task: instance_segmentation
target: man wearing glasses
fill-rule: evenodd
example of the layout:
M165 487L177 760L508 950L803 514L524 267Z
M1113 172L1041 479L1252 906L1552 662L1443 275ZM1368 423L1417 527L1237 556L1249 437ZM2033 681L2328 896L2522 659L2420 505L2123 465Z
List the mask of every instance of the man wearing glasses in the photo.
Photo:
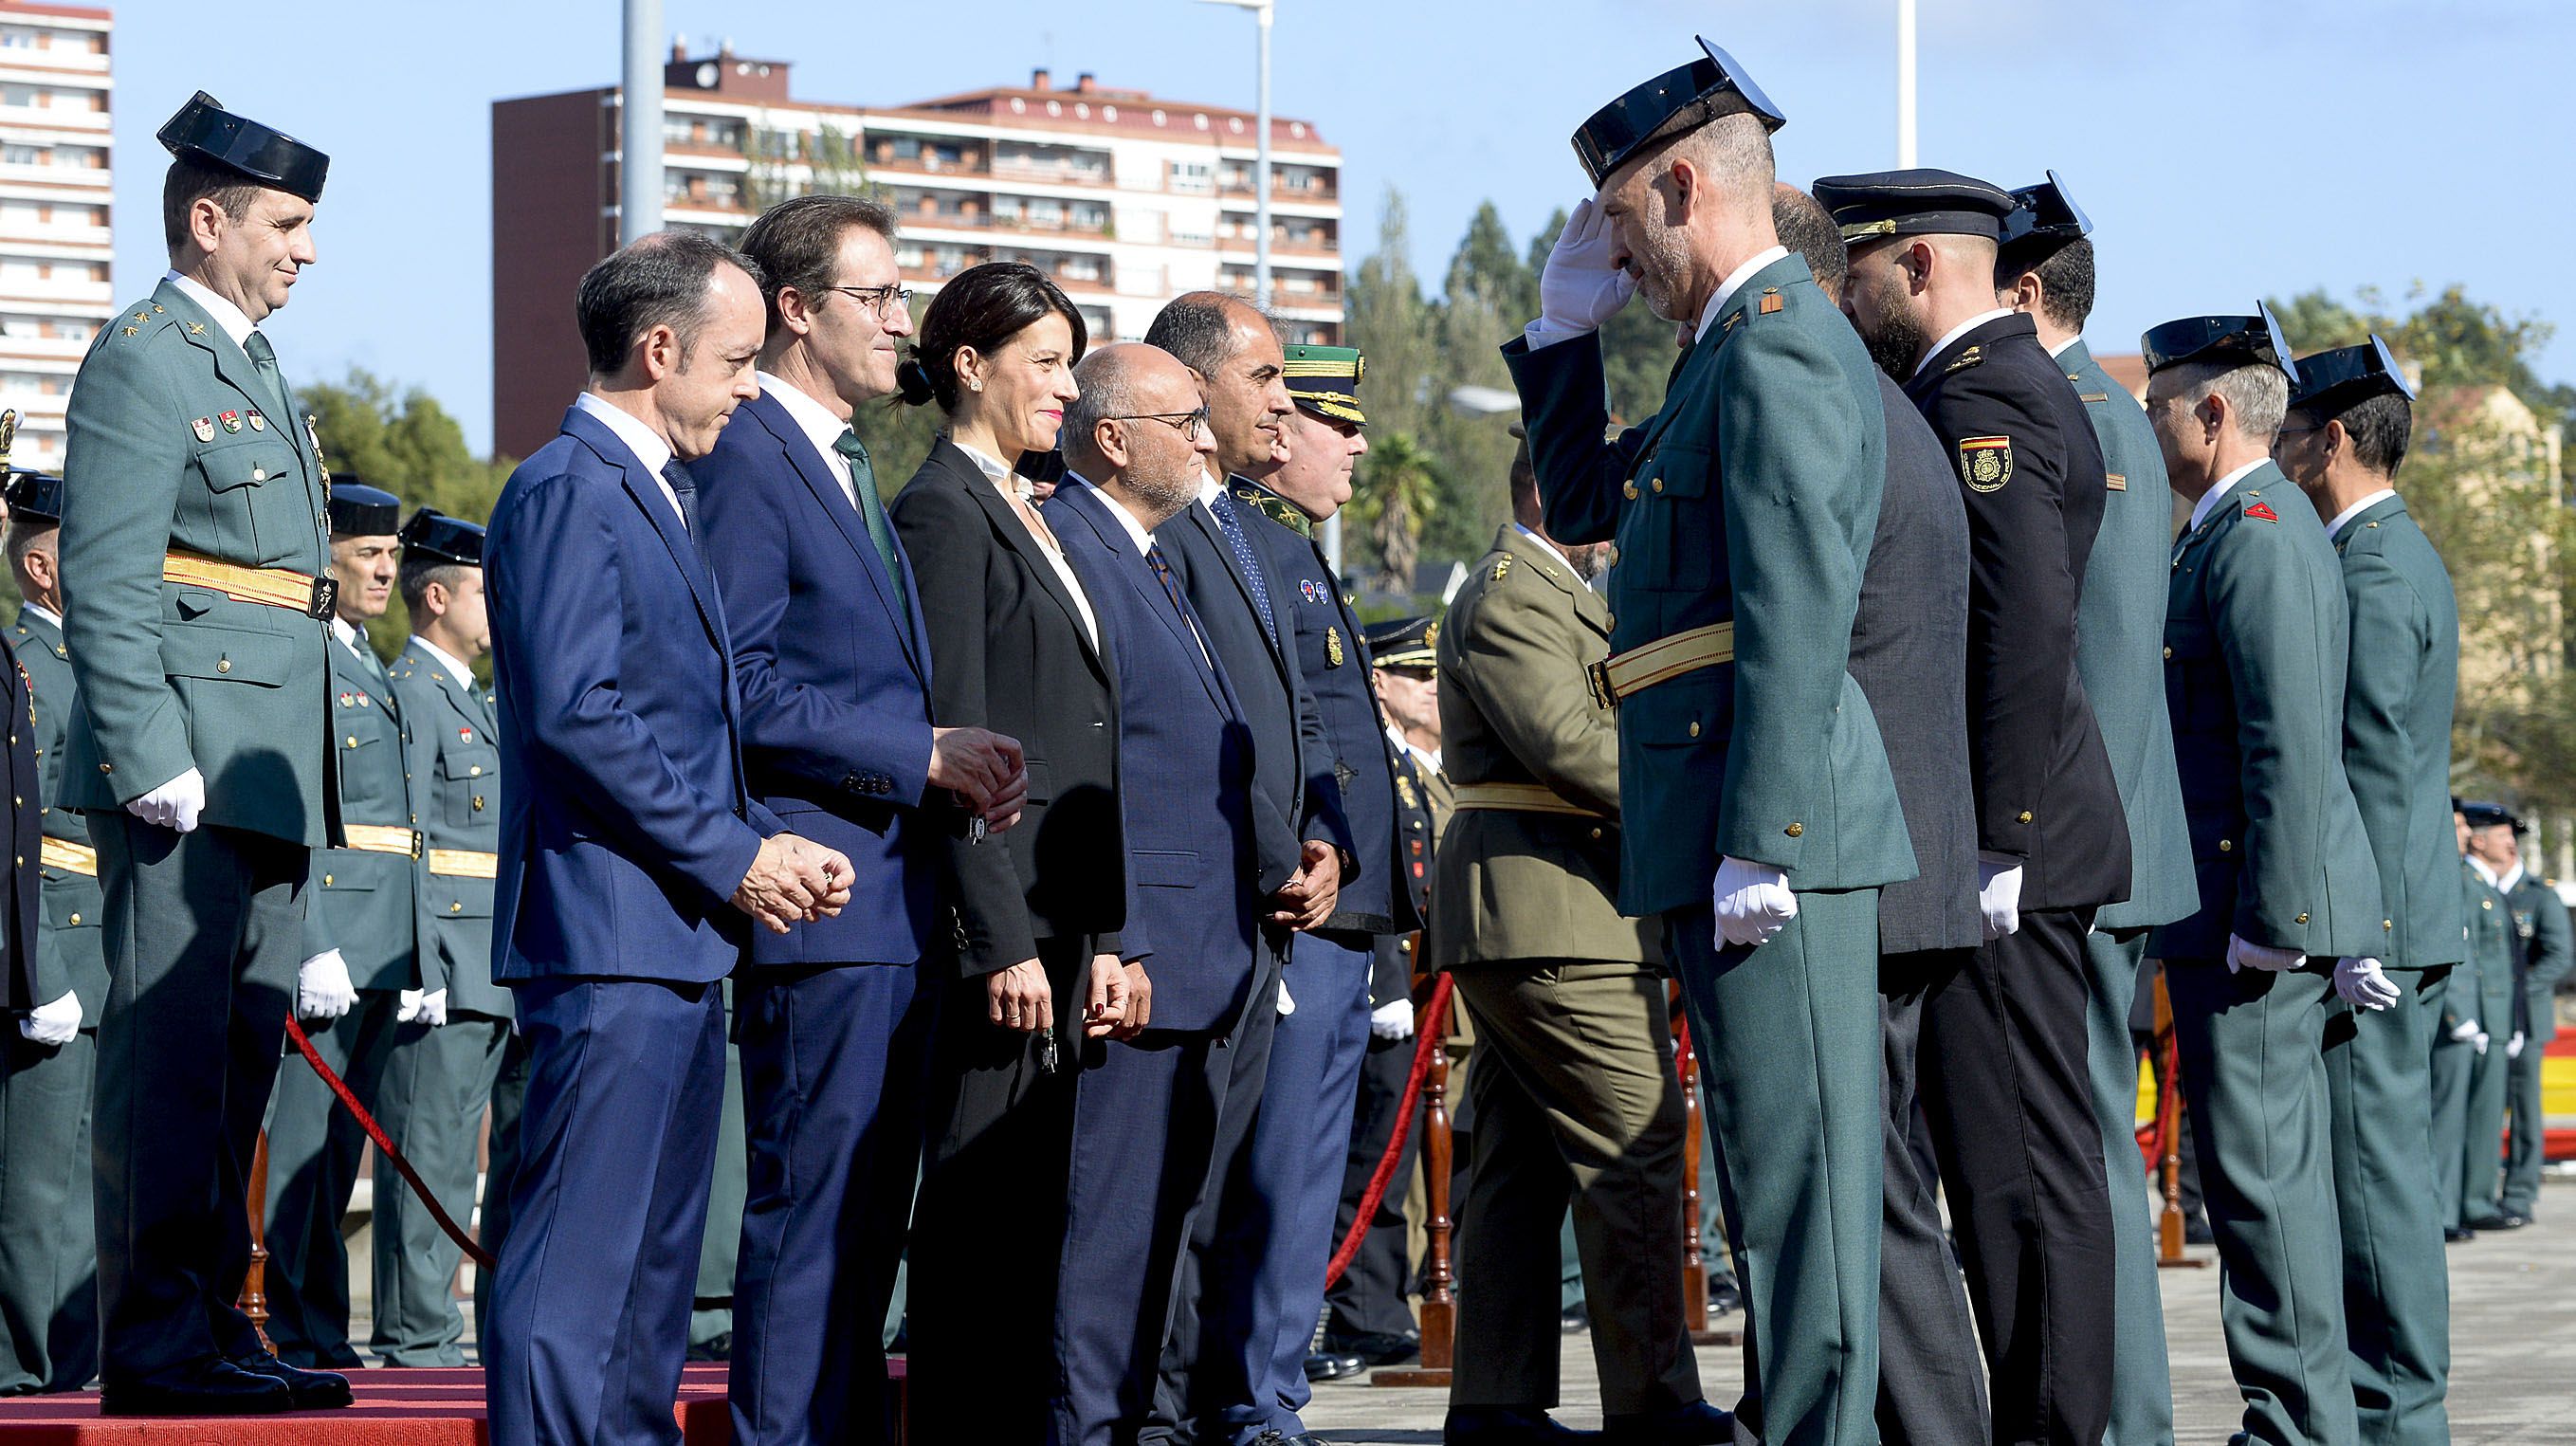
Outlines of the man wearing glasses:
M735 657L749 787L768 809L853 860L852 904L837 917L757 940L734 995L750 1160L735 1289L731 1400L737 1441L890 1441L881 1330L911 1203L935 988L920 966L942 882L941 830L1014 822L1027 785L1019 743L981 729L931 726L927 640L912 574L879 496L869 454L851 424L858 404L895 391L898 341L913 329L892 251L893 214L879 202L813 194L771 208L742 237L766 277L767 329L757 395L699 464L706 558L722 589Z

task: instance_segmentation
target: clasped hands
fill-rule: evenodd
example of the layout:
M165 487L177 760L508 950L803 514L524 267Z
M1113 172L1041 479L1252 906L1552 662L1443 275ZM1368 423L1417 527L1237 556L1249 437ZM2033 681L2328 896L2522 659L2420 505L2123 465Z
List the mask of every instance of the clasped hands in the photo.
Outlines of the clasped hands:
M1141 962L1122 962L1115 954L1101 953L1091 959L1084 1028L1086 1038L1130 1039L1149 1025L1151 1009L1151 982ZM1038 959L1031 958L985 976L989 1022L1017 1032L1036 1033L1054 1028L1052 988Z
M731 897L731 903L774 933L786 934L793 924L837 916L849 900L854 869L844 854L785 831L764 840L751 866Z
M1267 917L1270 923L1308 932L1322 925L1331 916L1337 904L1342 873L1339 852L1332 844L1312 839L1302 844L1300 867L1270 898L1274 908Z
M927 775L928 784L951 791L965 810L992 831L1007 830L1020 820L1028 789L1023 746L1015 739L975 727L935 728Z

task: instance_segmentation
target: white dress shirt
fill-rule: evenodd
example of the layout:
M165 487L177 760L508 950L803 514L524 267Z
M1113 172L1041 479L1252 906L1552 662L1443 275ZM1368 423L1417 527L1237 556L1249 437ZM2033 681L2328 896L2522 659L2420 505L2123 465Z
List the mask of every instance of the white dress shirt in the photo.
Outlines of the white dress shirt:
M1086 593L1068 560L1049 538L1032 530L1031 535L1039 553L1057 574L1075 605L1088 638L1096 652L1099 639L1096 618ZM951 437L951 443L973 460L994 484L1033 510L1035 506L1032 484L998 459L973 447L958 443Z
M415 633L411 640L440 663L461 688L470 695L474 693L476 686L470 669L464 662L428 640L425 636Z
M2344 529L2363 512L2383 500L2396 495L2393 488L2380 488L2359 500L2339 513L2327 524L2326 529L2330 539L2340 536Z
M663 475L663 468L676 457L669 444L639 419L586 390L576 400L575 406L607 427L624 443L655 481L685 531L687 518L680 506L676 491Z
M1996 319L2011 316L2013 312L2007 308L1992 308L1968 319L1946 333L1927 350L1909 376L1909 380L1920 376L1931 361L1967 332Z
M1514 526L1516 531L1566 568L1569 573L1574 576L1579 583L1583 581L1581 573L1573 565L1563 552L1550 541L1528 527L1515 522Z
M1702 310L1694 335L1694 340L1703 339L1725 305L1756 272L1788 255L1785 247L1776 245L1755 255L1727 276Z
M841 434L851 430L851 423L834 416L820 401L765 370L756 373L763 392L779 403L815 447L827 472L836 479L854 511L857 505L854 476L849 461L836 447Z
M2047 348L2052 358L2060 358L2069 349L2082 340L2081 334L2078 333L2055 345Z
M22 612L47 622L59 630L63 625L63 619L59 613L40 604L29 602L22 604Z
M208 313L221 331L239 347L246 348L247 337L256 329L255 325L239 307L194 279L174 270L165 273L165 280L171 283Z

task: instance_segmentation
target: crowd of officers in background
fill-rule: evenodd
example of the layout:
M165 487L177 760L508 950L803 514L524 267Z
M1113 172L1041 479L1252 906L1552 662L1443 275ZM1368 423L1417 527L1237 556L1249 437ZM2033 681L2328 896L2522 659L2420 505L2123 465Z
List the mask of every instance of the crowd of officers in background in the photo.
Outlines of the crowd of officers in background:
M732 250L663 236L600 263L580 300L594 373L561 438L651 479L722 590L738 785L827 842L823 881L878 867L809 813L885 835L916 809L938 841L885 859L887 909L939 922L917 960L753 954L719 1172L749 1204L707 1230L699 1305L749 1292L819 1313L843 1360L762 1338L744 1358L721 1311L641 1348L648 1387L688 1349L735 1359L735 1429L746 1439L880 1439L879 1348L899 1324L888 1235L914 1207L914 1439L1302 1443L1310 1385L1413 1354L1403 1209L1390 1202L1328 1302L1323 1275L1398 1120L1418 965L1451 972L1475 1037L1449 1442L2169 1441L2172 1397L2133 1119L2141 967L2161 959L2248 1440L2442 1441L2449 1346L2443 1241L2528 1222L2539 1182L2539 1061L2573 952L2566 904L2525 869L2511 812L2447 792L2459 629L2446 572L2395 490L2413 392L2380 342L2294 358L2267 313L2186 318L2149 331L2143 413L2084 348L2095 281L2089 222L2057 178L2017 191L1930 169L1775 185L1769 138L1784 118L1737 62L1703 53L1602 108L1575 137L1592 185L1546 264L1540 317L1505 349L1526 416L1507 523L1442 617L1367 627L1312 532L1347 500L1367 424L1355 351L1289 344L1239 299L1182 296L1141 344L1088 349L1079 310L1029 267L978 266L947 283L914 334L884 208L842 196L784 202ZM110 1406L139 1414L346 1404L351 1284L343 1231L365 1138L321 1075L254 1030L210 1067L258 1091L139 1133L153 984L295 955L291 986L230 991L213 1020L276 1004L459 1221L475 1213L489 1249L509 1235L510 1201L578 1199L554 1132L519 1189L530 1052L504 968L535 922L495 915L496 884L528 859L502 832L529 733L475 668L493 643L542 650L543 623L486 610L486 531L323 468L257 323L286 292L208 286L308 264L319 155L197 98L169 127L172 277L92 352L66 472L8 482L19 824L0 1241L1 1389L78 1389L105 1369ZM1708 1093L1715 1205L1749 1322L1746 1393L1726 1411L1705 1401L1681 1312L1683 1128L1667 981L1679 982ZM370 1350L389 1367L464 1364L459 1248L378 1157ZM793 726L867 727L790 624L810 568L870 588L876 666L908 669L924 758L850 765ZM714 300L739 279L766 322L746 394L686 391L692 318L652 320L672 274ZM1596 330L1636 295L1678 328L1679 362L1657 417L1610 428ZM243 1253L214 1222L263 1123L269 1352L226 1335ZM1602 1386L1603 1432L1558 1426L1559 1236L1570 1220ZM895 392L943 411L939 449L887 507L854 409ZM264 763L301 731L222 714L240 691L324 681L328 767ZM103 517L101 459L164 473L174 530ZM496 1438L565 1409L540 1348L495 1404ZM184 1332L156 1324L155 1250L212 1306ZM816 974L894 962L913 983L884 1001L808 989ZM519 1351L562 1325L519 1243ZM122 378L159 353L209 359L166 396ZM413 634L389 665L365 633L400 592ZM828 525L745 521L773 481ZM871 1062L786 1066L817 1026ZM309 805L281 824L236 791L303 787ZM310 670L270 614L328 625ZM244 481L308 503L199 509ZM114 589L110 554L141 548L152 585ZM238 234L255 206L302 208L258 241ZM156 721L137 677L203 716ZM180 884L173 844L223 821ZM216 930L220 964L161 934ZM120 757L192 763L116 779ZM674 425L635 431L648 392Z

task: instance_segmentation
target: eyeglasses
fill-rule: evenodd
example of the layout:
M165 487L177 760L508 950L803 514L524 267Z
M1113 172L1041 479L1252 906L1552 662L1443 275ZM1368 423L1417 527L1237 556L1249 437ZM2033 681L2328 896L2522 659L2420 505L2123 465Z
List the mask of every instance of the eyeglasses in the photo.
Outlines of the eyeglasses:
M1161 422L1187 438L1209 425L1209 409L1203 406L1189 413L1159 414L1129 414L1104 416L1099 420L1144 420Z
M898 303L908 308L915 294L909 289L893 285L866 288L836 285L822 289L844 293L868 307L881 318L888 314L889 305Z

